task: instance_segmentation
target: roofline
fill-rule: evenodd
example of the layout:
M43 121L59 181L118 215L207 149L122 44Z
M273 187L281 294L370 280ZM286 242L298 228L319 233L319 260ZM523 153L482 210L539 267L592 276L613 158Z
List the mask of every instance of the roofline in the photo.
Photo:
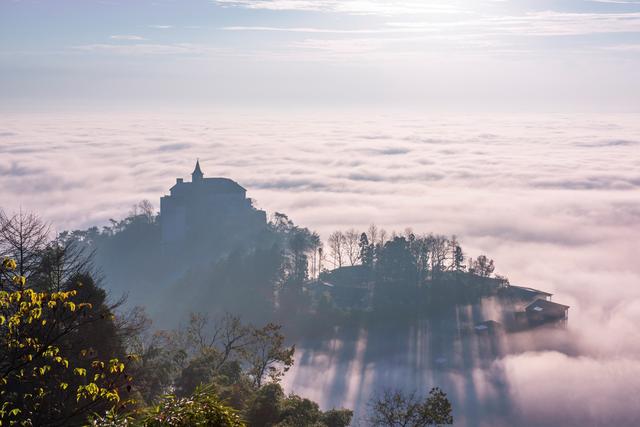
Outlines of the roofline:
M534 301L528 305L527 305L525 309L527 309L532 306L539 302L543 302L546 304L551 304L555 305L560 306L567 309L571 307L570 306L554 302L541 299L537 299Z
M229 178L223 177L205 177L207 178L203 178L203 180L212 180L219 179L223 180L230 181L246 192L248 190L234 180Z
M533 288L520 286L513 285L509 285L508 288L515 288L523 290L530 291L542 294L549 296L551 296L554 294L548 292Z
M223 177L206 177L208 178L203 178L203 181L220 179L221 180L229 181L239 188L240 189L245 192L249 191L248 190L238 183L232 179ZM194 181L184 181L180 182L176 182L173 186L170 187L170 191L179 186L186 186L194 183L192 182Z

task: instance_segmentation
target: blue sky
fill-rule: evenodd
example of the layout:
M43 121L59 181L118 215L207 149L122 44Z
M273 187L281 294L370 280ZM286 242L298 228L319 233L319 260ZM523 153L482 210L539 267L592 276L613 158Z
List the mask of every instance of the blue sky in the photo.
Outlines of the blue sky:
M0 5L0 88L4 109L45 107L101 108L270 107L385 107L483 111L639 111L640 97L640 1L624 0L433 0L74 0L1 0Z

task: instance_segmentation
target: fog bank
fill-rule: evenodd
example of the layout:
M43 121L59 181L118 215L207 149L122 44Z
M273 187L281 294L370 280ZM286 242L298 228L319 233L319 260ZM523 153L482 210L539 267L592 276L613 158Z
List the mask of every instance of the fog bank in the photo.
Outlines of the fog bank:
M332 343L300 344L297 367L284 381L291 391L313 394L315 378L348 378L353 384L331 385L346 402L356 402L355 390L372 381L371 368L387 372L387 379L418 387L441 384L458 405L458 419L466 425L500 425L492 414L509 412L509 420L527 420L528 425L638 425L640 413L634 400L640 391L640 268L637 258L640 247L640 118L636 115L600 116L445 116L269 114L237 116L214 113L207 115L61 115L57 116L5 115L0 119L0 197L5 211L24 209L38 212L59 230L107 224L109 218L122 218L133 203L147 198L157 205L177 177L188 176L198 156L206 176L227 176L240 182L262 210L285 212L297 223L327 235L335 229L365 228L372 223L399 232L410 226L416 231L456 235L470 255L486 253L496 260L497 272L510 278L511 283L540 288L554 293L554 300L571 306L568 330L559 336L513 336L505 340L509 350L489 363L456 370L433 369L433 356L413 365L396 356L382 334L378 336L340 336ZM484 414L487 424L475 423L473 414ZM408 337L399 350L427 332ZM405 383L418 372L420 383ZM335 403L330 392L326 404ZM374 351L379 344L388 351ZM337 374L325 376L325 368Z

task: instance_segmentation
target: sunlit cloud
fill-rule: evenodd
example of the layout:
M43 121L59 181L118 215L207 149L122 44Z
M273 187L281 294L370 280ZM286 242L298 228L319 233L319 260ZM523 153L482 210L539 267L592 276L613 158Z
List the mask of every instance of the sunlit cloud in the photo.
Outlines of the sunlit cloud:
M418 0L392 1L384 0L213 0L220 5L230 7L241 7L251 9L313 11L318 12L332 12L369 15L397 15L421 13L462 13L464 9L456 6L454 2L437 1L433 2L426 2Z
M111 35L109 38L113 40L135 41L142 41L146 40L145 38L140 36L134 35Z
M136 55L201 55L215 53L218 50L205 46L186 43L164 44L138 43L136 44L94 44L74 46L73 49L80 51L98 53L106 53L135 56Z
M554 299L572 306L567 333L549 340L549 332L513 338L511 353L484 367L439 373L423 368L417 376L413 366L381 355L370 356L376 344L368 342L366 359L361 341L341 343L360 355L341 362L331 350L312 351L299 345L296 350L301 358L284 381L288 389L327 405L359 404L363 389L392 376L398 382L442 385L456 400L461 426L476 413L473 404L464 398L473 388L486 425L527 425L596 425L603 416L615 425L631 425L640 417L632 399L640 383L640 336L637 328L640 312L640 266L636 261L640 229L640 181L638 155L640 124L637 115L531 116L500 115L338 114L271 113L233 114L218 111L207 114L136 114L43 116L4 114L0 123L0 198L6 211L33 210L54 223L55 231L106 224L110 218L122 218L134 203L146 198L156 205L177 177L187 177L198 157L207 176L228 176L242 184L260 208L287 213L296 223L317 230L324 237L336 229L365 229L371 223L399 232L410 226L417 233L434 232L458 236L468 256L486 253L496 260L497 272L509 277L512 283L541 288L554 293ZM513 413L506 414L495 403L507 398ZM581 388L585 381L598 384L598 393ZM328 393L340 382L341 393Z

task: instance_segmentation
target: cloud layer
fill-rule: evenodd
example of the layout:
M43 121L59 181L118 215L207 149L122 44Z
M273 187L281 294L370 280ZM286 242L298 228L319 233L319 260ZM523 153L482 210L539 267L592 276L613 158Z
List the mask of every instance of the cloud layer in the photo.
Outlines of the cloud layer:
M511 355L468 375L477 376L476 387L484 386L488 397L495 392L496 369L506 378L508 396L515 411L538 425L552 425L561 418L566 426L611 421L618 425L631 425L640 419L639 411L629 399L640 391L640 265L636 260L640 245L640 118L636 115L598 116L446 116L430 115L273 113L237 114L216 112L172 115L31 115L9 114L0 118L0 200L5 211L34 210L53 223L57 230L106 224L109 218L121 218L133 203L146 198L156 205L177 177L188 177L198 156L206 176L228 176L240 182L265 210L285 212L298 223L319 231L324 236L336 229L363 228L374 222L390 230L456 234L470 256L486 253L496 260L498 273L509 276L511 282L553 291L555 300L571 306L568 336L545 348L532 349L526 343L516 344ZM298 371L288 385L298 391L314 388L299 378L314 378L313 371ZM581 392L584 381L598 386Z

